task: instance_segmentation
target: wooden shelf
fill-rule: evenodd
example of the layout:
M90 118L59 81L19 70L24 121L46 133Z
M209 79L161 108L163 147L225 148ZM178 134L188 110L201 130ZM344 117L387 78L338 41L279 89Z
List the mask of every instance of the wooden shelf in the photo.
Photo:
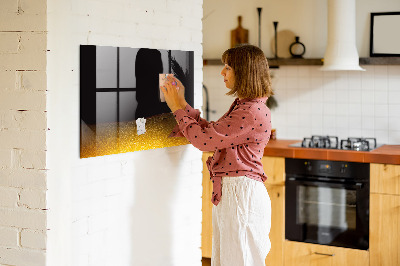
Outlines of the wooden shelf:
M360 58L359 63L360 61L360 65L400 65L400 57L368 57L366 58Z
M270 68L275 68L280 66L299 65L323 65L323 58L279 58L277 59L273 58L269 58L268 60ZM368 57L359 59L360 65L400 65L400 57ZM222 65L221 59L203 59L203 66L210 65Z
M279 58L277 59L273 58L269 58L268 61L270 67L278 67L282 65L323 65L322 59L320 58Z
M320 58L277 58L279 59L272 58L268 58L268 62L270 67L278 67L282 65L322 65L322 59ZM204 59L203 61L203 65L222 65L222 63L220 59Z

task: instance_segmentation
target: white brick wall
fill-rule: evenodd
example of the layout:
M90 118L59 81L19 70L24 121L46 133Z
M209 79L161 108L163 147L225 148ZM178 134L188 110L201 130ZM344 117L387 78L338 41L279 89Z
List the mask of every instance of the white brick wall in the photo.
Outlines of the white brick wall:
M47 217L46 208L46 126L46 51L47 47L46 22L46 1L37 1L33 3L26 1L5 0L0 2L0 130L0 265L45 265L45 249Z
M195 59L195 107L201 106L202 62L202 0L106 0L102 1L86 0L48 1L48 63L47 67L48 105L47 159L48 177L48 214L47 264L60 266L81 265L158 265L201 265L201 165L201 153L190 145L84 159L79 159L79 44L110 46L193 50Z
M43 250L46 249L46 231L34 230L23 229L21 232L21 246L24 247L34 249L39 249Z
M195 107L201 106L202 61L202 0L163 0L141 1L128 0L112 1L84 1L72 0L59 2L3 0L0 5L0 80L0 234L0 265L200 265L201 179L201 153L190 146L185 146L79 160L79 44L87 44L191 50L195 50Z

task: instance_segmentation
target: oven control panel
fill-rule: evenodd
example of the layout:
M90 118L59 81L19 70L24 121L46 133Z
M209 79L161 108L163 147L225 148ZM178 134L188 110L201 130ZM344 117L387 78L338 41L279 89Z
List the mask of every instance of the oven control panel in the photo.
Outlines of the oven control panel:
M307 176L322 176L340 178L348 178L365 179L369 179L369 164L367 163L348 162L338 161L317 160L297 159L286 158L286 162L285 166L286 170L286 174L294 175Z

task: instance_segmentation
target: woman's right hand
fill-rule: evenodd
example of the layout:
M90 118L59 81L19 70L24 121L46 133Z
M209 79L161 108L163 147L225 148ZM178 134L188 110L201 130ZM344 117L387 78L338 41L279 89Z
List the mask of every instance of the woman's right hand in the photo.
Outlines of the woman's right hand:
M179 89L178 90L178 94L180 105L184 108L186 107L187 103L185 99L185 88L180 80L173 76L168 75L168 77L166 78L170 79L171 82L176 82Z

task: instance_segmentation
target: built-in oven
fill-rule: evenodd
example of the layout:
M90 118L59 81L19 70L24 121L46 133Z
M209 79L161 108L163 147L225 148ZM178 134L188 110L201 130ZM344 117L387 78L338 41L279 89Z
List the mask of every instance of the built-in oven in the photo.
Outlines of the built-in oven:
M369 164L365 163L299 159L287 158L285 162L286 176L285 215L285 236L288 240L312 243L367 250L369 245Z

